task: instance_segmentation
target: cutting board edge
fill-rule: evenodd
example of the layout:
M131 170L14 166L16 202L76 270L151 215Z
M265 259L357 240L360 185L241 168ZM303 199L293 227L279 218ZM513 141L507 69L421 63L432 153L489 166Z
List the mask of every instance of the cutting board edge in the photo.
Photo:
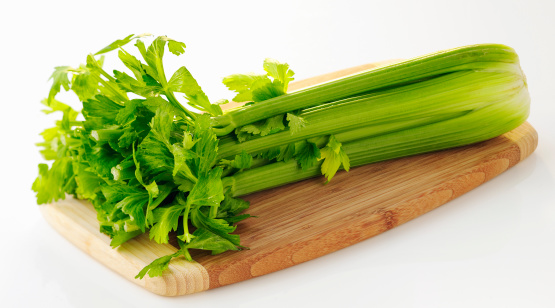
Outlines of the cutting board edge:
M519 128L525 128L528 132L524 134L519 130L515 129L504 134L505 137L513 142L517 145L520 152L520 157L519 162L522 161L532 154L536 149L538 145L539 140L538 133L530 123L526 121L521 126L520 124Z
M40 206L41 212L45 219L56 231L81 250L99 262L130 281L156 294L164 296L175 296L189 294L207 290L209 286L209 275L205 268L196 262L190 262L183 260L172 261L167 271L160 277L153 278L146 276L142 279L134 279L140 270L155 259L176 252L176 248L169 244L158 244L150 241L146 233L123 244L119 247L114 249L109 245L110 239L107 235L100 233L95 210L91 203L68 196L64 200L51 204Z

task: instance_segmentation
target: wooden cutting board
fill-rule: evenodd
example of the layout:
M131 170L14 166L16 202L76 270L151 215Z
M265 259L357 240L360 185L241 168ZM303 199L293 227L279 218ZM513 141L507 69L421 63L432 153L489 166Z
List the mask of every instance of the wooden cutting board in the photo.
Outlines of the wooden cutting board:
M530 124L525 123L515 130L493 139L473 145L367 165L355 168L348 172L339 172L329 184L323 185L324 179L316 178L253 194L243 198L251 202L251 207L247 212L255 216L239 223L236 232L241 235L241 243L251 249L237 252L228 252L215 256L202 252L192 253L195 263L180 259L171 261L169 270L162 277L134 279L135 275L154 259L175 252L176 248L170 244L159 244L149 241L148 235L142 235L125 243L116 249L109 247L110 238L100 233L95 211L90 203L72 198L53 204L41 206L42 213L48 222L65 237L88 254L131 281L157 294L171 296L193 293L234 283L280 270L324 255L359 242L388 230L419 216L471 190L503 172L529 156L537 147L537 133ZM348 74L382 65L387 62L362 66L309 79L290 86L291 90L332 79Z

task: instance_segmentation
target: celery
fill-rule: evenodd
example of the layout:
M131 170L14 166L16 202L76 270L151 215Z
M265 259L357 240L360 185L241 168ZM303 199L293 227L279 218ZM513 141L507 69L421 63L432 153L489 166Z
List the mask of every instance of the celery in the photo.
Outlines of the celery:
M236 101L249 101L245 106L224 112L220 107L227 99L212 103L188 70L182 66L167 79L162 60L166 48L175 55L184 54L185 44L162 36L154 39L148 48L140 39L145 36L130 35L87 57L87 64L74 68L63 66L55 69L51 91L43 103L48 107L45 113L62 112L62 120L43 132L42 153L46 160L55 160L51 165L39 164L39 175L33 184L39 204L56 201L68 194L92 202L97 212L101 231L112 238L111 246L117 246L149 229L150 238L159 243L168 243L170 232L176 231L180 249L175 253L156 260L141 271L137 277L161 275L172 258L180 256L191 259L190 249L209 250L214 254L243 248L235 231L235 224L250 215L241 213L249 203L236 197L323 174L329 182L338 170L389 159L455 147L485 140L507 132L525 121L529 108L529 95L516 53L509 47L493 44L469 46L443 51L384 67L363 72L293 92L286 93L294 74L287 64L270 59L264 61L265 74L236 74L224 78L224 84L237 93ZM131 74L114 70L114 77L102 68L104 58L95 56L119 48L118 56ZM73 91L83 103L83 121L77 121L78 112L54 98L62 88ZM141 56L140 60L123 49L124 45L134 40ZM180 105L178 92L183 97L196 112Z

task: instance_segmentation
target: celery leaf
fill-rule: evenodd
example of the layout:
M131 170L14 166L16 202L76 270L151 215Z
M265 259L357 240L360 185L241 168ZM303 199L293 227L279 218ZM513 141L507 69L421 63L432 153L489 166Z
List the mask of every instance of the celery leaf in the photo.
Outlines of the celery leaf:
M316 165L321 156L320 150L317 145L311 142L307 141L302 143L298 146L298 151L295 158L300 165L303 170L306 170L312 166Z
M288 85L290 81L294 80L293 76L294 72L289 68L289 64L285 63L281 63L274 59L266 58L264 62L263 66L268 75L281 83L283 92L286 93L288 88Z
M342 148L342 144L337 141L333 135L331 135L327 144L324 148L320 149L321 156L320 160L324 160L321 167L322 174L324 174L327 179L326 183L330 181L334 176L338 170L342 165L345 170L349 172L350 164L349 159L346 154Z
M119 39L113 42L107 46L95 53L95 55L103 54L121 47L125 45L135 39L137 39L143 37L152 36L149 34L143 34L135 36L133 35L135 34L132 34L122 39Z
M174 73L168 83L168 91L184 93L189 105L199 110L207 112L214 116L221 115L222 111L218 104L211 104L208 98L186 67L181 67Z
M263 74L248 73L246 74L234 74L223 78L223 82L229 90L234 91L238 93L233 99L233 101L238 102L247 102L253 100L251 88L254 83L259 80L263 80L267 79L267 76Z
M53 82L48 96L48 104L55 98L56 94L60 92L62 86L67 92L70 88L70 82L68 76L69 73L72 67L68 66L59 66L54 68L55 69L50 78Z
M164 256L157 259L152 262L140 271L135 277L141 279L148 273L149 276L152 277L162 276L163 272L168 269L170 262L172 258L180 256L183 252L179 249L176 253Z
M176 203L173 203L168 206L156 208L153 213L154 213L154 221L156 222L150 230L149 235L150 239L154 239L158 243L168 243L169 238L168 234L172 231L177 231L179 220L179 218L182 214L184 207Z
M291 134L294 134L299 132L302 128L302 127L306 126L306 119L305 121L303 117L297 116L291 113L287 113L286 118L287 119Z

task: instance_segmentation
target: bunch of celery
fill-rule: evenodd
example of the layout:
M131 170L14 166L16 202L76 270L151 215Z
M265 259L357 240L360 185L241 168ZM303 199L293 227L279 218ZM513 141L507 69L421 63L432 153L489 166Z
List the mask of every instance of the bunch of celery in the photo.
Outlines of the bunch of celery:
M231 90L237 92L234 101L248 102L243 106L225 112L219 107L228 100L211 102L186 68L182 66L167 80L162 59L166 48L176 56L185 52L185 44L163 37L156 38L147 48L139 36L130 35L87 57L87 63L76 68L64 66L55 69L51 91L43 102L48 108L45 113L62 112L64 117L55 126L43 132L42 154L52 165L40 164L38 177L33 185L39 205L65 198L66 194L91 201L97 212L101 231L110 236L114 247L148 230L151 240L167 244L170 232L176 231L180 249L174 254L155 260L139 273L138 277L161 275L172 258L180 256L191 259L188 249L203 249L216 253L241 249L239 235L234 234L235 224L250 216L242 213L250 205L239 196L323 174L329 182L338 170L383 160L464 145L489 139L511 130L525 121L529 110L529 98L525 79L514 50L502 45L475 45L444 51L346 77L290 93L286 91L294 74L287 64L268 59L264 61L265 74L237 74L226 77L223 82ZM74 91L83 104L83 121L77 119L80 113L54 98L61 88ZM117 49L120 60L131 74L114 70L111 75L102 68L103 58L97 55ZM142 60L125 51L122 46L134 40ZM190 109L180 104L176 93L182 93Z

